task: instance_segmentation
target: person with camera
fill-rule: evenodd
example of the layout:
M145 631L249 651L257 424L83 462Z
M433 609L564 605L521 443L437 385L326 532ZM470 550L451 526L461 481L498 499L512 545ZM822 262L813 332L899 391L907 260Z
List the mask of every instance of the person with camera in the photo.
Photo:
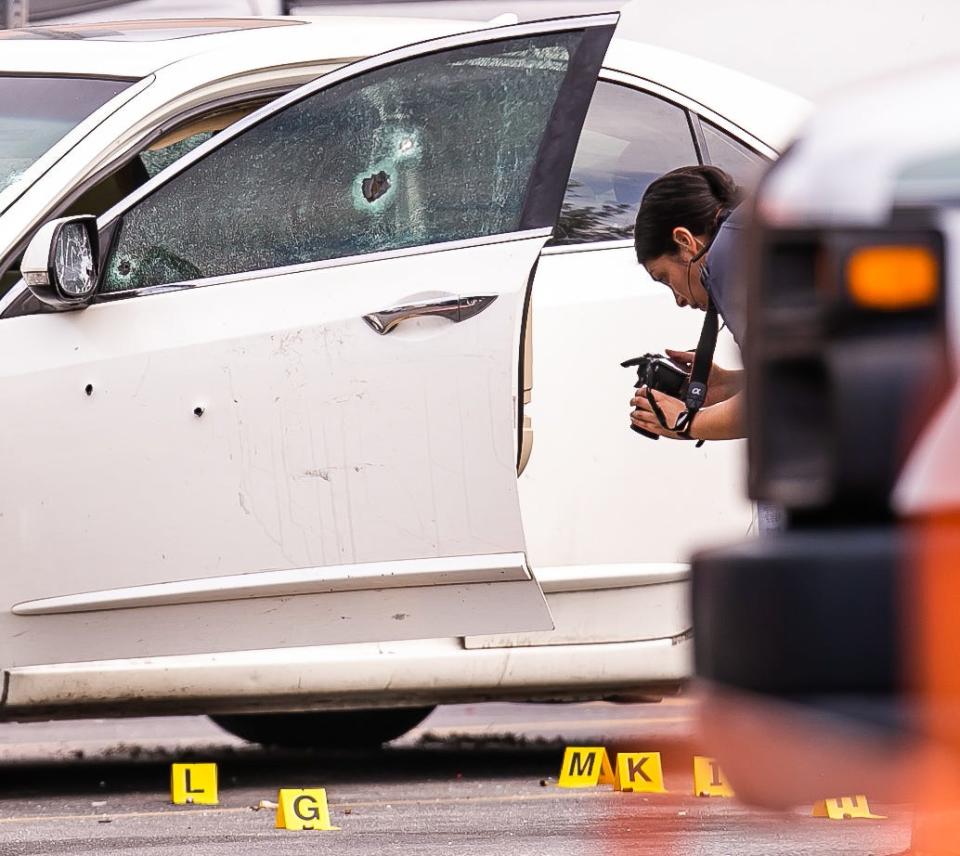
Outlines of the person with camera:
M660 357L661 365L643 364L644 358L631 364L641 363L648 379L637 389L631 401L631 425L642 434L675 439L712 440L736 439L744 436L743 371L726 369L712 362L719 316L740 345L745 329L742 301L733 280L734 248L741 226L737 211L743 193L730 176L717 167L703 165L677 168L653 181L644 194L636 220L635 245L638 260L653 279L669 287L679 307L690 307L708 313L697 352L667 350L668 361ZM653 386L657 377L666 375L671 370L670 360L680 368L676 373L685 375L682 396L677 398Z

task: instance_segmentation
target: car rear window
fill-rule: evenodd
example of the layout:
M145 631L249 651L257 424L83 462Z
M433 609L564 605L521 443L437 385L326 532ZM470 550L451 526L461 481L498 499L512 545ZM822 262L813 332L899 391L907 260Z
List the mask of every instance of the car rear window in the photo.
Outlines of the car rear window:
M0 192L17 182L30 166L83 120L132 84L129 80L41 76L0 76Z

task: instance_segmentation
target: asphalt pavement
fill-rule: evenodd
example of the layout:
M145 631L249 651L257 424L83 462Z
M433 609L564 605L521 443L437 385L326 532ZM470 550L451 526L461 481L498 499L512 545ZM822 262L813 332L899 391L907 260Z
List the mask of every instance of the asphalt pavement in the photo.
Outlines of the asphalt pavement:
M903 852L909 844L911 813L908 806L870 805L887 820L834 821L810 817L809 805L790 813L757 812L731 799L692 796L691 758L697 750L694 700L672 699L657 705L525 705L503 704L451 706L438 709L422 726L381 751L300 753L261 749L227 735L206 719L194 717L0 725L0 856L33 856L37 854L101 854L245 856L249 854L476 854L480 856L576 856L580 854L656 854L660 856L883 856ZM565 745L603 745L614 751L661 751L668 794L615 793L607 786L575 791L556 787ZM274 829L274 804L280 787L326 787L336 832L293 832ZM220 774L220 806L176 807L169 803L169 764L191 760L217 762Z

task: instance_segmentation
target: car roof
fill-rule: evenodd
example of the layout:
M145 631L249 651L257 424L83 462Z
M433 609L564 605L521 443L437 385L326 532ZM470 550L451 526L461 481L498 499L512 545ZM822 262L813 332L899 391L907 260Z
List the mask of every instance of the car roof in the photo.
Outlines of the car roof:
M604 62L606 68L645 77L644 71L650 70L649 79L713 111L773 148L780 151L792 140L797 130L814 109L810 101L792 92L720 65L669 49L621 38L614 38Z
M268 29L273 27L301 25L302 21L292 18L275 19L237 18L208 18L204 19L161 19L123 20L91 23L71 23L56 25L28 26L10 30L0 30L0 41L79 41L138 42L156 42L254 29Z
M275 65L364 57L409 43L482 28L483 23L407 18L348 17L331 16L310 18L159 19L147 22L118 22L93 25L55 25L8 31L0 35L0 71L24 74L55 74L133 78L142 78L172 64L215 54L246 56L250 68L263 68Z
M165 19L47 26L0 32L0 72L143 78L173 64L194 69L189 73L210 78L213 68L217 77L263 68L321 62L334 64L362 58L411 43L487 28L490 24L476 21L366 16ZM777 150L783 146L809 111L809 101L735 71L670 50L615 37L608 52L605 67L648 79L689 98L736 124Z

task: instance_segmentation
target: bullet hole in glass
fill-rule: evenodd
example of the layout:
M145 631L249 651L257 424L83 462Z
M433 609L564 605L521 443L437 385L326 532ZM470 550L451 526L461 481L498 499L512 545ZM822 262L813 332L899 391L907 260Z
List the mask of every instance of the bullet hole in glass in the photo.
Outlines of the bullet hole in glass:
M85 387L85 393L88 397L92 395L94 389L93 385L88 383Z
M390 177L383 169L377 173L362 180L362 192L364 197L368 202L372 203L384 195L391 188Z
M102 291L110 293L512 232L521 221L528 180L557 99L583 37L581 29L465 46L375 70L340 86L329 87L279 111L191 165L128 210L106 262Z
M200 416L201 418L204 413L204 408L200 406L196 406L193 412L195 416L199 418Z

